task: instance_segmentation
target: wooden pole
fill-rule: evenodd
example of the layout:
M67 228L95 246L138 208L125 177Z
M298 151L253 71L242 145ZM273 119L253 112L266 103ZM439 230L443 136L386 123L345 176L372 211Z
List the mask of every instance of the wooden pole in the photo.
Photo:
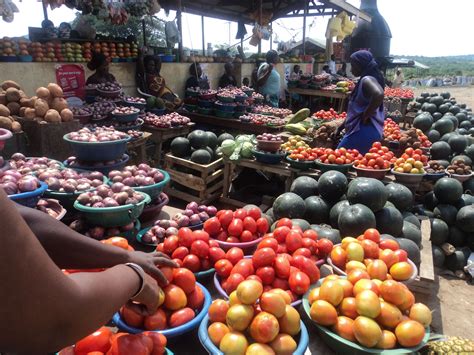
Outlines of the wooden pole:
M306 46L305 48L306 40L306 22L308 10L308 1L305 1L304 13L303 18L303 37L302 41L303 47L303 55L306 55Z
M47 4L46 4L45 0L43 0L42 3L43 11L44 19L47 20L48 20Z
M201 16L202 32L202 44L203 56L206 56L205 38L205 29L204 16Z
M180 37L179 41L178 48L179 61L181 61L183 57L183 37L182 18L182 4L181 0L177 0L177 21L178 29L180 33Z
M272 24L274 23L270 22L270 33L271 31L270 40L270 50L274 49L273 48L273 43L272 28Z
M262 25L262 6L262 0L258 0L258 7L259 23L258 23L261 27ZM258 47L258 52L260 55L262 47L261 44L261 39L260 39Z

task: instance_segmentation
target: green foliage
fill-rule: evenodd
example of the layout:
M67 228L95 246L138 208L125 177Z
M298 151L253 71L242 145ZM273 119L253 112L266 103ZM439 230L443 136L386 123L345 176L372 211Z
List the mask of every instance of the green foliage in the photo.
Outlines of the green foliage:
M474 55L464 55L460 56L429 57L419 56L395 56L397 57L415 60L430 67L428 70L422 70L415 68L403 68L405 79L412 77L428 77L433 76L437 77L448 76L458 76L462 75L467 76L474 76Z

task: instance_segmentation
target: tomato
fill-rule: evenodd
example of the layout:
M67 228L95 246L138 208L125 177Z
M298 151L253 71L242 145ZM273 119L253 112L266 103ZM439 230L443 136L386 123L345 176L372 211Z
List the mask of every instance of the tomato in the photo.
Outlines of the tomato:
M183 265L183 261L184 260L175 258L173 259L172 260L177 263L179 267L182 267Z
M232 221L234 217L234 213L230 210L225 210L223 211L219 211L223 213L219 216L218 216L220 224L221 224L222 228L227 229L228 225L229 226Z
M317 242L318 251L319 257L323 258L327 256L331 252L333 248L333 243L329 240L324 238L322 239L318 239Z
M213 247L209 248L209 258L211 263L214 264L219 260L222 259L224 259L226 256L225 252L220 247L216 246L217 247Z
M222 278L227 278L230 274L233 268L232 264L229 260L225 259L221 259L214 264L214 268L216 269L216 274Z
M161 270L159 271L161 271L168 281L170 284L173 280L174 270L175 269L167 266L162 266L158 268Z
M188 254L183 260L183 266L193 272L197 272L200 271L201 265L201 261L200 263L199 257L193 254Z
M189 254L189 249L183 246L182 246L175 249L175 251L171 254L171 258L173 259L177 258L182 260L185 257Z
M194 312L191 308L187 307L180 310L176 311L172 313L169 320L169 324L170 328L174 328L178 326L182 325L190 321L195 317L195 313Z
M203 226L205 231L210 235L213 236L217 235L220 232L221 228L221 224L218 218L216 217L212 217L205 221Z
M309 289L310 283L310 279L308 275L301 271L296 271L298 272L291 273L288 281L291 291L298 295L302 295Z
M125 305L121 310L120 312L123 319L124 319L125 323L133 327L137 328L141 328L143 324L144 320L144 318L141 314L137 313L132 309Z
M408 258L408 255L406 251L402 249L399 249L394 251L394 255L398 256L397 257L399 262L406 262Z
M188 294L194 291L196 283L196 279L194 273L189 270L185 268L177 268L174 270L173 277L173 284L174 284L179 287L187 294Z
M170 236L165 239L163 243L163 249L165 253L171 255L174 251L179 245L179 241L178 236Z
M275 239L276 239L278 243L284 243L286 238L286 237L290 231L290 228L286 226L281 226L283 227L278 227L273 231L273 235Z
M285 239L286 249L287 247L288 252L292 253L303 246L302 238L302 234L296 231L292 230L287 234L287 235Z
M317 232L311 229L307 229L309 230L304 231L303 236L303 238L307 238L311 239L315 241L318 239L318 235Z
M287 280L285 279L276 277L273 283L272 282L272 287L274 288L278 288L283 290L287 290L289 289L289 285Z
M161 330L166 329L167 325L167 318L166 313L162 310L164 309L159 308L153 315L147 316L145 317L144 324L144 328L148 330Z
M270 248L263 248L261 249L257 249L253 255L252 258L253 264L255 268L257 268L265 266L270 266L272 265L275 258L276 258L276 254L274 250Z
M253 235L254 234L257 232L257 225L255 220L251 217L245 217L243 221L243 226L244 230L250 231Z
M122 249L127 250L129 245L127 239L120 237L112 237L103 241L104 244L108 244L111 245L116 246Z
M215 247L219 247L219 243L215 240L214 239L210 239L208 245L209 243L209 247L211 248Z
M247 230L244 230L240 236L240 242L246 243L244 242L250 242L256 239L255 235L251 232Z
M227 233L225 231L221 231L215 238L220 241L226 241L227 237Z
M196 240L192 243L191 247L190 252L200 258L204 258L208 257L209 253L209 245L205 242L201 240Z
M317 244L316 240L315 240L305 237L302 239L303 245L302 249L307 249L310 251L311 255L317 253Z
M261 249L267 247L273 249L276 253L278 249L278 241L274 238L265 238L258 244L257 249Z
M379 243L380 241L380 234L376 229L372 228L368 229L364 232L364 237L365 239L369 239L376 243Z
M109 350L110 346L110 341L112 333L110 329L106 327L102 327L93 333L78 341L75 345L74 354L85 355L93 351L97 351L105 353Z
M311 284L315 283L319 280L320 276L320 271L318 267L316 266L315 262L310 259L303 256L298 256L293 259L299 258L298 262L298 268L302 271L309 277L310 281Z
M290 273L290 262L288 258L282 255L278 255L275 259L274 264L275 274L276 272L277 277L284 278L288 278Z
M151 339L153 343L153 350L151 354L152 355L161 355L165 352L165 348L167 344L167 340L165 336L164 335L157 332L153 332L148 331L141 333L145 336Z
M179 242L180 246L184 246L188 248L189 248L194 240L194 238L192 230L186 227L185 227L178 229L178 234Z
M209 235L206 231L202 230L195 230L194 232L193 230L194 241L199 240L206 242L206 244L208 243L210 239Z
M275 278L275 271L272 267L268 266L263 266L265 267L261 267L256 270L256 275L260 278L263 285L270 285L274 282Z
M251 259L243 259L238 261L236 265L232 268L231 274L237 273L240 274L245 278L246 278L251 275L254 274L255 270Z
M107 355L126 355L130 354L139 355L147 355L151 352L153 345L153 341L149 338L139 335L126 334L119 337L114 338L111 343L111 347L107 353Z
M279 227L285 226L289 228L292 228L292 223L291 219L287 218L283 218L278 221L276 226Z
M245 276L244 278L241 274L235 273L229 276L226 281L227 283L225 290L228 295L237 288L238 285L245 280Z
M156 251L164 253L163 244L164 243L159 243L156 248Z
M304 256L308 258L311 257L311 252L308 248L300 247L302 248L298 248L292 255L293 257L299 255L300 255Z
M233 219L229 226L227 230L229 235L235 237L240 237L241 233L242 235L243 227L243 223L241 219L234 218L236 219Z
M243 259L244 255L243 250L237 247L232 247L232 248L228 250L226 254L226 258L234 265L240 260Z

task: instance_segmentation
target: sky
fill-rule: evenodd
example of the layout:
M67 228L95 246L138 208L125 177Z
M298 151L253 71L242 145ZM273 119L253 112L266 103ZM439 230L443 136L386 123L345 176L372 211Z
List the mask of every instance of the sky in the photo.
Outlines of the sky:
M378 0L379 10L388 23L392 33L391 54L404 55L441 56L474 54L474 41L469 39L469 35L472 31L472 15L474 11L474 0L450 0L448 4L443 0ZM20 36L28 33L28 26L39 27L43 19L41 3L34 0L13 0L20 10L12 23L6 23L0 19L0 36ZM236 44L240 42L234 39L237 31L237 24L213 19L205 18L205 42L214 44ZM274 24L274 41L300 41L302 37L303 18L292 18L277 20ZM201 24L201 17L187 14L183 18L183 41L185 47L202 50ZM324 38L328 17L307 18L307 36L325 42ZM64 6L49 12L50 19L58 26L60 22L73 20L75 16L74 12ZM172 20L176 15L172 12L168 19L162 10L157 16L163 19ZM270 50L270 41L262 41L262 51ZM358 7L361 0L348 0L348 2ZM256 47L251 47L247 43L243 45L251 51L256 51ZM251 26L247 26L247 32L251 34Z

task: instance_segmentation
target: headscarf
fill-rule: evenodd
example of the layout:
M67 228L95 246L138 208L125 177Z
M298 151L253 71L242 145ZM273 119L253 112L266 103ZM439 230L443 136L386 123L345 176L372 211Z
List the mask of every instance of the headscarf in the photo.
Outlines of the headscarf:
M353 91L354 94L357 90L362 80L361 79L366 76L371 76L375 78L383 89L385 86L385 81L376 61L373 56L372 53L366 50L360 50L353 53L350 57L350 59L356 62L361 66L362 72L360 78Z
M95 71L96 70L102 66L107 62L107 59L104 54L103 54L99 52L93 52L92 57L87 66L91 71Z

